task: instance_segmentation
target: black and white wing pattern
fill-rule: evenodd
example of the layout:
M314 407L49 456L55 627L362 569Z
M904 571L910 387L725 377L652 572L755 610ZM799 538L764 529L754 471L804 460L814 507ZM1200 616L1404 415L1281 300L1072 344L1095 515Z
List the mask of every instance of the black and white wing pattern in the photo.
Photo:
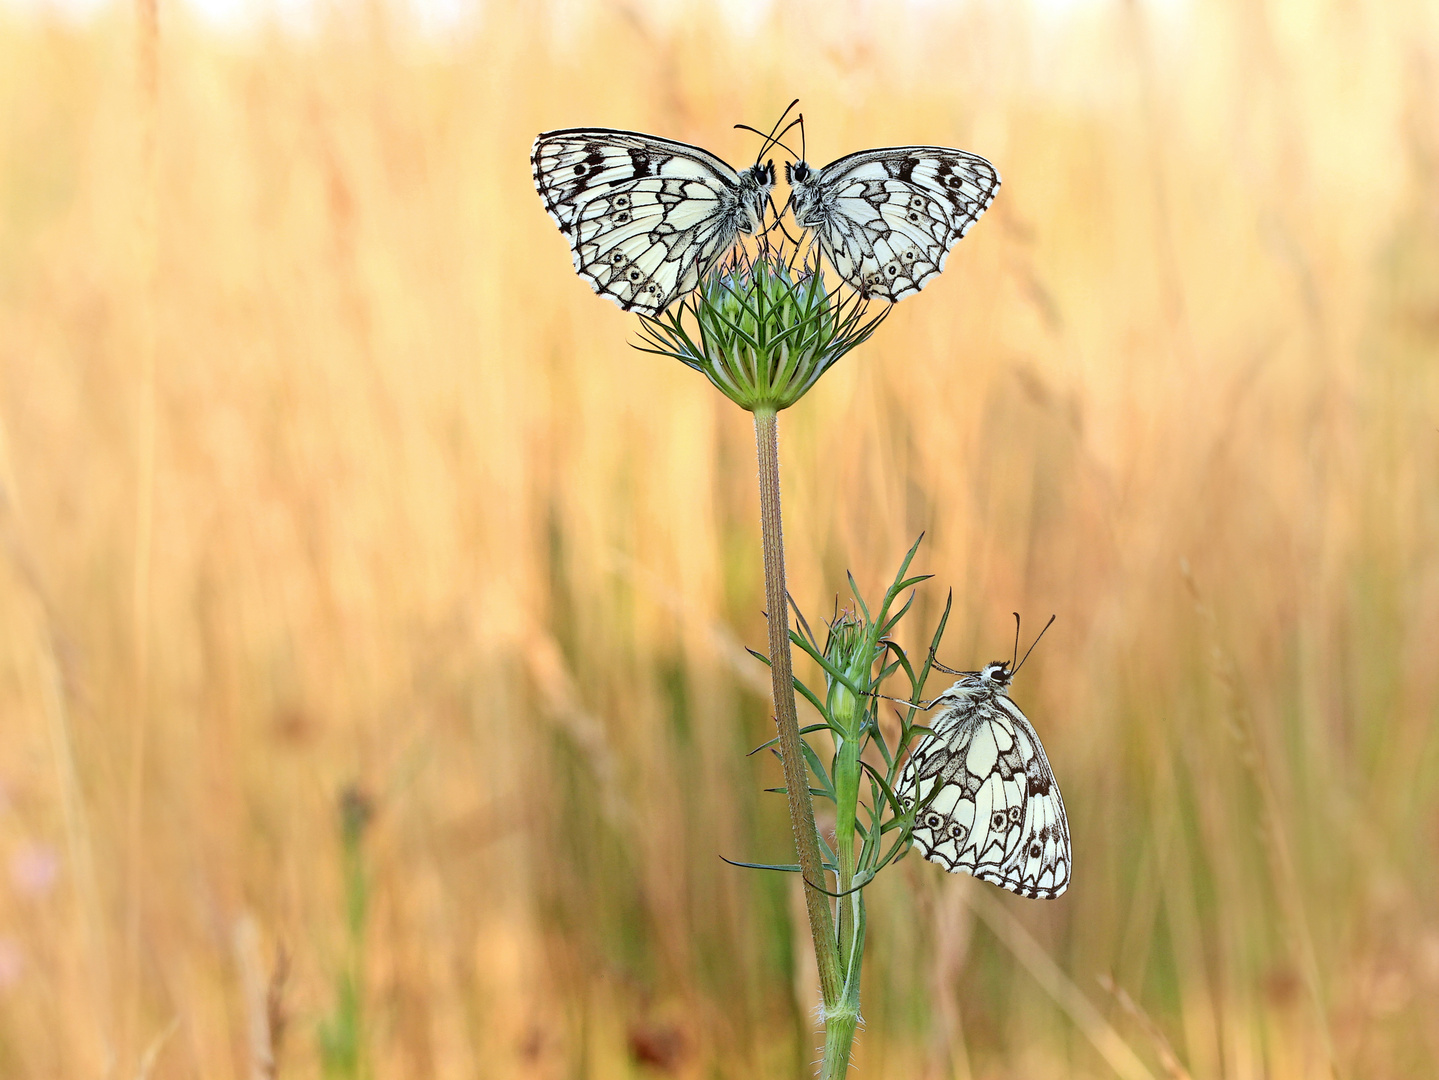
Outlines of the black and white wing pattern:
M1069 883L1071 868L1070 832L1060 792L1037 733L1007 693L1010 672L1004 663L992 663L980 672L967 673L935 702L945 707L905 766L896 792L906 810L920 805L912 835L923 856L953 873L963 871L1025 897L1051 899L1062 895Z
M733 246L739 234L759 232L775 175L773 164L753 166L740 173L704 149L635 132L588 128L543 132L535 141L531 157L534 184L546 208L571 246L574 268L601 295L608 297L622 308L653 316L696 287L703 275Z
M804 162L786 163L786 176L792 188L792 205L797 225L815 232L826 260L843 279L864 294L895 301L917 292L943 269L949 251L989 207L1001 183L998 171L987 159L963 151L941 147L909 146L875 149L851 154L817 170Z

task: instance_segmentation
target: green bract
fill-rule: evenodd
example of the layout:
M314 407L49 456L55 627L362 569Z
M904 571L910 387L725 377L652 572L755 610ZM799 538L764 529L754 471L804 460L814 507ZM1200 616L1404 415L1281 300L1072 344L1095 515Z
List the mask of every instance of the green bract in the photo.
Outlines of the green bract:
M797 402L829 367L869 337L888 314L888 304L880 314L867 318L867 302L857 294L828 291L823 274L807 263L796 268L779 252L764 251L753 257L741 252L709 273L694 294L655 318L642 317L645 351L674 358L699 371L736 404L749 411L779 411Z

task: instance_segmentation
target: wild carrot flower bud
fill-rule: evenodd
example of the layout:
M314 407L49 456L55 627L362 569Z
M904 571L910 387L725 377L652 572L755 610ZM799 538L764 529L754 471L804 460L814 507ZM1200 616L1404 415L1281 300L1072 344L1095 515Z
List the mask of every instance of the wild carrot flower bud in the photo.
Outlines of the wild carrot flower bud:
M797 402L836 361L869 338L888 313L888 304L880 314L867 318L867 301L855 294L828 290L823 273L806 262L797 267L780 251L762 250L754 256L741 251L709 272L693 295L657 317L642 317L644 342L638 349L674 358L705 375L724 394L747 411L779 411Z
M842 679L827 673L827 709L834 723L852 740L860 739L867 702L859 696L869 690L871 667L877 655L877 649L865 621L852 609L845 609L831 622L825 650L826 661L842 675Z

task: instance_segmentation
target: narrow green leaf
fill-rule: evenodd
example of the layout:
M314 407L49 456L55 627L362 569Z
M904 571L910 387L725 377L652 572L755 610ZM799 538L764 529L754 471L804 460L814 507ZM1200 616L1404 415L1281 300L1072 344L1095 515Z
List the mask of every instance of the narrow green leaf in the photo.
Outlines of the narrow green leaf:
M838 857L826 839L822 831L818 836L822 852L828 857L829 861L825 868L837 868L838 864Z
M922 532L908 551L900 566L895 578L895 585L891 587L891 591L897 594L904 587L899 584L903 579L926 533Z
M836 800L832 782L825 772L821 762L817 755L807 742L801 741L801 748L815 776L826 788L826 794L832 801Z
M815 883L806 881L809 886L822 893L833 898L843 898L860 891L873 881L873 874L861 872L856 874L851 888L842 892L833 892Z
M864 691L854 685L835 665L822 655L817 654L813 657L830 677L837 681L857 697L865 696Z
M919 689L922 690L923 684L932 668L952 607L953 592L952 587L948 592L945 607L937 625L919 680Z
M787 592L787 596L790 606L794 613L799 626L801 626L811 642L817 646L817 640L804 616L802 611L792 595Z
M721 860L732 866L755 869L797 873L802 868L797 864L765 864L732 860L720 855Z
M852 595L864 616L866 622L873 623L872 618L852 573L847 570L846 575L851 588Z
M820 714L824 719L826 728L833 728L833 722L824 703L798 678L793 678L793 683L795 688Z
M893 632L894 628L908 612L912 606L915 598L915 592L911 590L908 598L900 610L884 622L881 628L881 635L886 636ZM885 611L880 614L883 620L888 609L888 604Z
M830 730L829 725L825 724L815 724L800 729L800 734L803 735L821 731ZM779 740L778 736L748 752L746 756L751 756L761 751L777 745Z
M895 593L896 595L925 581L933 579L936 575L932 574L923 574L909 578L899 583L895 587Z
M892 767L893 761L886 741L877 720L872 718L868 729L871 740L878 747L887 767Z
M896 816L902 816L905 812L899 800L887 780L879 775L872 765L862 760L860 764L870 776L872 782L877 783Z
M813 659L817 660L823 656L823 651L816 643L812 643L792 628L790 634L791 643L800 649Z
M896 842L885 857L871 871L872 876L877 874L895 858L897 854L901 857L909 848L911 841L907 836L901 836Z

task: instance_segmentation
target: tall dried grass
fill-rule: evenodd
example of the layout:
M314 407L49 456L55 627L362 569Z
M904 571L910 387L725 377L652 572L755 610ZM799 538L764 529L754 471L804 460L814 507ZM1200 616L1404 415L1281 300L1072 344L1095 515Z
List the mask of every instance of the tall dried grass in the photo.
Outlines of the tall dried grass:
M1429 5L1209 2L1184 9L1097 5L1055 25L1008 6L783 5L745 29L707 6L487 4L471 29L443 47L379 5L331 18L317 33L222 38L162 9L152 112L133 18L122 8L84 25L0 15L0 518L6 551L0 600L0 1075L258 1077L319 1075L319 1027L347 955L337 797L357 783L378 812L366 836L365 1054L375 1076L792 1076L810 1059L812 994L790 883L728 869L716 856L781 858L788 839L771 763L742 757L769 729L763 675L741 650L764 639L749 421L690 372L629 350L634 324L579 283L530 186L526 152L537 130L585 123L634 127L702 143L738 162L755 148L731 123L765 121L799 94L814 160L903 140L963 145L997 161L1006 186L945 273L783 420L792 590L811 613L827 611L847 569L873 588L923 529L922 561L957 598L944 660L969 665L1008 652L1009 611L1060 618L1015 691L1047 742L1073 817L1075 884L1061 902L1027 904L910 859L875 887L860 1064L864 1077L1123 1075L1420 1077L1439 1070L1439 742L1439 28Z

